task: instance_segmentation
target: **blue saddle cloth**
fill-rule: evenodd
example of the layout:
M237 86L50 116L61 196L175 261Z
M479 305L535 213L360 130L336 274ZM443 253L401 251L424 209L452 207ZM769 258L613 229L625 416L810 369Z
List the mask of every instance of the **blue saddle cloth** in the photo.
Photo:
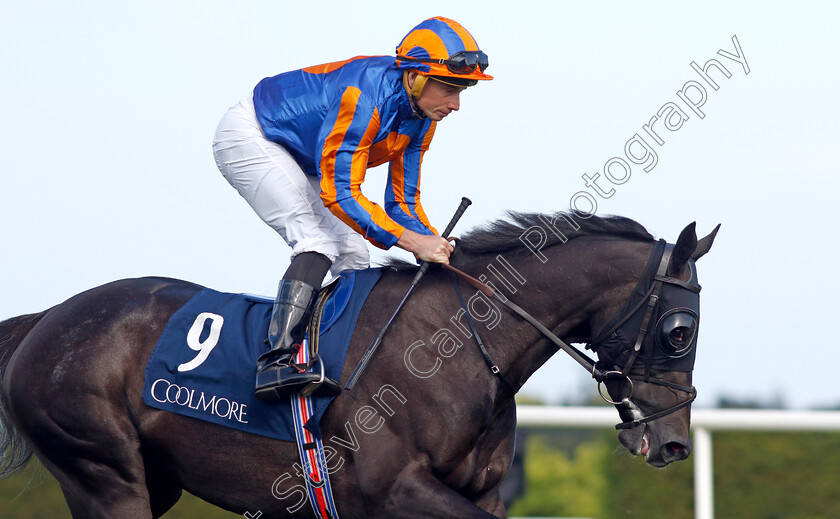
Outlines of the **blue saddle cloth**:
M263 402L254 397L257 358L270 347L264 343L274 300L248 295L224 293L204 288L170 318L147 363L143 393L144 402L149 406L259 435L286 441L296 441L289 400L274 403ZM356 322L364 302L381 275L381 269L374 268L342 274L322 313L319 351L328 377L339 380ZM313 397L314 415L306 427L320 438L320 420L335 396Z

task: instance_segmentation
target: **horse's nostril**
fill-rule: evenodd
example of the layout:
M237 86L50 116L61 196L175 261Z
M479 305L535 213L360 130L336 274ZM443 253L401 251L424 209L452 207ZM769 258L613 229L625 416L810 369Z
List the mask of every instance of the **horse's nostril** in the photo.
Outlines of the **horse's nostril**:
M686 459L689 455L691 448L679 442L668 442L665 446L666 457L671 459L671 461L682 460Z

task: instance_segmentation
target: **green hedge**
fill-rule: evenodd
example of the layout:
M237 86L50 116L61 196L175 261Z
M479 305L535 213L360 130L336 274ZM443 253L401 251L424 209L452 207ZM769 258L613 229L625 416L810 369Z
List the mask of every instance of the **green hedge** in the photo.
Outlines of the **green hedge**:
M563 431L543 432L530 435L526 444L526 494L511 506L511 515L592 517L597 518L694 519L693 458L658 469L649 466L640 458L630 456L624 448L619 446L614 432L595 431L572 451L550 446L563 444ZM840 433L786 433L720 432L713 435L716 517L727 519L840 519Z

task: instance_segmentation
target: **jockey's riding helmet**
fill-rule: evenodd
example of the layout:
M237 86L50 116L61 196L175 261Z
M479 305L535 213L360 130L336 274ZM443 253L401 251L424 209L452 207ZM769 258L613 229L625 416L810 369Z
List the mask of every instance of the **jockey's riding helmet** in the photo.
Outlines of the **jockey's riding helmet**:
M444 83L461 87L474 86L478 80L492 80L493 77L485 73L488 63L488 57L478 46L471 34L456 21L442 17L435 17L426 20L415 27L405 36L396 49L398 67L403 71L416 70L419 74L410 92L414 97L418 97L429 77Z

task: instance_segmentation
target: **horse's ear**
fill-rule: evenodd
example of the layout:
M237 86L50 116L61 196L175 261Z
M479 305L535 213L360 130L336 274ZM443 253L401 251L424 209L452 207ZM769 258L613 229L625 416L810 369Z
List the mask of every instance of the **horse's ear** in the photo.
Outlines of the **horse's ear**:
M694 252L691 257L695 261L707 253L711 248L717 233L720 227L719 223L713 230L710 234L703 238L698 241L697 246Z
M692 222L683 229L678 238L673 249L670 263L669 270L673 275L681 271L693 254L698 244L695 228L697 222Z

